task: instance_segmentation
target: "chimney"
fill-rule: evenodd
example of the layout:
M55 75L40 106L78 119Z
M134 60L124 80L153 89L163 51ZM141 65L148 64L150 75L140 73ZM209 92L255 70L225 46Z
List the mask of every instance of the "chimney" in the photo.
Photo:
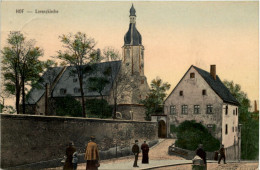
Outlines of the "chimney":
M216 80L216 65L210 65L210 73L214 80Z
M255 99L254 104L254 112L255 112L259 111L257 109L257 101Z

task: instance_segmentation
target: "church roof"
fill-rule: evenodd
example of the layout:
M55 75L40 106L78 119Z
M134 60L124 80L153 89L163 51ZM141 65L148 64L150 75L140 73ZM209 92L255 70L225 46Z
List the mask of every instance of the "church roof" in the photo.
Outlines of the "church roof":
M140 33L138 31L136 27L136 23L130 23L129 26L129 28L127 32L124 37L124 45L142 45L142 37ZM133 6L133 4L130 10L130 16L136 16L135 14L135 10Z
M106 76L103 74L108 67L111 67L112 76L110 76L106 77L109 81L109 82L104 88L102 92L103 95L105 96L109 95L112 85L113 82L119 72L121 64L121 61L110 61L112 62L107 62L99 63L92 65L95 69L96 70L92 72L83 76L83 81L84 85L83 89L85 98L86 97L96 97L101 95L97 92L89 91L87 87L88 79L88 78L93 77L104 77ZM65 71L53 89L52 92L53 97L62 97L68 95L70 95L76 97L80 97L81 95L79 91L78 92L76 91L80 89L79 81L77 76L75 72L75 67L71 66L70 65ZM66 90L66 94L61 94L61 89L65 89ZM84 65L85 68L90 65Z
M231 103L236 105L240 105L238 101L236 99L230 92L228 89L222 82L218 76L216 76L216 80L212 77L210 73L195 66L193 66L199 73L209 85L215 92L224 102Z
M55 81L56 83L52 89L51 88L52 97L65 97L63 96L70 95L76 97L80 97L80 92L76 90L75 92L75 89L80 89L78 78L75 72L75 67L71 66L70 66L66 68L66 70L62 72L63 67L54 67L50 68L43 74L41 82L38 82L41 88L32 88L27 99L26 104L36 104L45 93L45 84L47 83L51 84ZM104 96L109 95L109 93L112 87L112 83L116 77L119 72L119 70L121 65L121 61L110 61L112 62L107 62L99 63L92 65L95 69L95 71L85 75L83 78L84 85L84 89L83 89L85 98L86 97L93 97L100 96L100 94L96 92L91 92L87 89L86 85L88 78L92 77L103 76L104 76L103 72L109 67L111 67L112 76L110 76L114 79L109 78L108 76L109 82L106 86L105 86L103 91L102 92ZM61 95L60 90L65 88L66 92L67 93ZM85 68L90 65L84 65ZM61 73L63 74L59 76L60 72Z
M43 75L40 80L37 84L37 87L33 87L30 91L27 98L25 103L28 104L34 104L42 97L45 92L45 85L46 83L51 84L53 84L60 72L62 71L63 67L50 67L52 68L48 68L46 72Z

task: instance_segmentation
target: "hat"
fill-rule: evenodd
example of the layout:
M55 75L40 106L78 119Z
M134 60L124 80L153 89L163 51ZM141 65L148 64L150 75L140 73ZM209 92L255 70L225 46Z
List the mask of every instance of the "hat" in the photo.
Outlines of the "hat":
M135 142L138 142L138 140L135 140Z
M91 136L90 138L91 140L95 139L95 136Z

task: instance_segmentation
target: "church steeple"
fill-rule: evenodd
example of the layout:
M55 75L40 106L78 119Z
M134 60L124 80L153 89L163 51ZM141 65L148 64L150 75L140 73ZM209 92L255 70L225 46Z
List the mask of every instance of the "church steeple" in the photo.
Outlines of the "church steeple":
M136 11L132 3L132 7L130 9L130 17L129 15L130 20L129 29L127 33L125 34L124 39L124 45L142 45L142 39L141 35L136 28Z

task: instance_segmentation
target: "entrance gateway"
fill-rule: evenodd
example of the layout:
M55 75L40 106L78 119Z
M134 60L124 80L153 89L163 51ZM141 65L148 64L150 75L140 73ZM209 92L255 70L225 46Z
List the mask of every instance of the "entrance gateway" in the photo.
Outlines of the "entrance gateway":
M167 115L160 114L162 115L151 115L151 121L153 122L157 122L158 130L158 137L161 138L167 138Z

